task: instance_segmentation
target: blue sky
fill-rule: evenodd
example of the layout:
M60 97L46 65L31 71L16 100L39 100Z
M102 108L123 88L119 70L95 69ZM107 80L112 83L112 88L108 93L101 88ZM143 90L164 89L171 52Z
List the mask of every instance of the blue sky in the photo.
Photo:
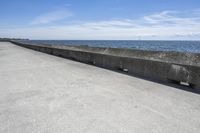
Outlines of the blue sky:
M0 10L0 37L12 37L36 39L87 39L92 40L97 39L113 40L117 39L124 40L146 39L157 40L200 40L200 0L0 0L1 7Z

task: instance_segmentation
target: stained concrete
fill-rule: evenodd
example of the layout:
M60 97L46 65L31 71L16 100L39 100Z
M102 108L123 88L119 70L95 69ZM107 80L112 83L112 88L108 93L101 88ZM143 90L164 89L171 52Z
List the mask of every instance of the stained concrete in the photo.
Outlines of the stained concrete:
M53 56L17 46L10 43L0 42L0 133L25 133L29 132L36 133L135 133L169 133L173 132L178 133L197 133L200 129L200 95L195 93L190 92L137 78L81 63Z

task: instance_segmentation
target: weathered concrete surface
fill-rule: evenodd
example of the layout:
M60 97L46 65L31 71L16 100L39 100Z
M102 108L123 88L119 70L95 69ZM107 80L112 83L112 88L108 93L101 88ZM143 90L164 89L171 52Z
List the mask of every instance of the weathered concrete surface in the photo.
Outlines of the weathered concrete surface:
M20 46L32 49L38 51L54 55L73 60L91 64L101 67L113 70L126 70L129 75L137 75L141 77L146 77L144 78L165 82L172 82L180 84L181 82L185 82L194 88L200 88L200 64L199 62L200 58L200 54L191 53L171 52L153 51L135 50L131 49L111 48L103 48L95 47L79 46L57 45L52 45L36 44L12 41L14 43Z
M24 48L8 43L1 43L0 44L0 133L7 133L91 133L163 133L198 133L200 129L200 95L156 83L144 80L107 70L84 64L53 56Z

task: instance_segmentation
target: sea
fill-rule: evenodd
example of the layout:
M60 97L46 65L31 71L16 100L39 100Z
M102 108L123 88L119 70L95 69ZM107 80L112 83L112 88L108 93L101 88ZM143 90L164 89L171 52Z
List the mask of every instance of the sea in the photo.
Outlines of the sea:
M62 45L73 45L77 46L82 45L86 46L99 47L121 48L138 49L143 50L162 51L174 51L183 52L196 53L200 53L200 41L162 41L144 40L146 41L140 40L29 40L27 41L36 44L43 44Z

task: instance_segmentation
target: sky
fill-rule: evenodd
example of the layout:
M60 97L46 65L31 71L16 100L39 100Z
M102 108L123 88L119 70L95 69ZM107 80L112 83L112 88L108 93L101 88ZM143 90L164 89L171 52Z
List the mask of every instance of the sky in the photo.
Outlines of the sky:
M40 40L200 40L200 0L0 0L0 37L24 38Z

